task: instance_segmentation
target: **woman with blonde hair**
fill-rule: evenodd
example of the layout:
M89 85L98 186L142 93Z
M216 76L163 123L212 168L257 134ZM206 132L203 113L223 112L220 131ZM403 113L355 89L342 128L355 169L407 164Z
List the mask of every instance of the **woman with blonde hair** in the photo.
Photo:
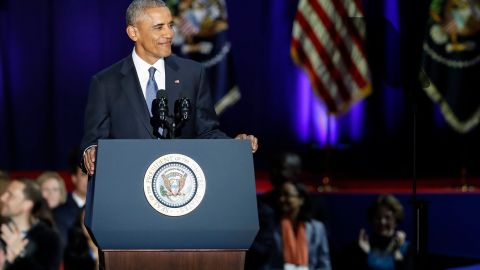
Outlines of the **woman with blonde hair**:
M40 175L37 179L37 181L40 187L42 195L47 202L50 209L54 209L66 201L67 194L64 179L56 172L50 171L46 171Z

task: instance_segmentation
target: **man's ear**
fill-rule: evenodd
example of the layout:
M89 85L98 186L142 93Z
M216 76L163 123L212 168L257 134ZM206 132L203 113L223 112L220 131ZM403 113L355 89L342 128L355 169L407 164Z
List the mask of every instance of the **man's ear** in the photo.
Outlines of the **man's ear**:
M137 35L135 27L131 25L127 26L126 30L127 34L131 40L135 42L137 39Z
M69 175L71 176L71 180L74 185L76 184L77 180L78 180L76 175L74 174Z
M23 208L25 212L31 212L33 208L34 204L33 201L29 200L25 200L23 203Z

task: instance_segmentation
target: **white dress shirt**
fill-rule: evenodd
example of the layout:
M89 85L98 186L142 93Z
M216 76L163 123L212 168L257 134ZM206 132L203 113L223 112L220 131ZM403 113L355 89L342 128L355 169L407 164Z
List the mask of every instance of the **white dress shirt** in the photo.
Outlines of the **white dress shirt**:
M153 66L156 70L155 75L154 73L155 79L158 87L157 91L161 89L165 90L165 73L164 58L160 59L152 65L149 64L142 59L136 54L135 49L133 49L132 55L133 61L139 80L142 90L145 99L146 96L146 88L149 78L149 68Z

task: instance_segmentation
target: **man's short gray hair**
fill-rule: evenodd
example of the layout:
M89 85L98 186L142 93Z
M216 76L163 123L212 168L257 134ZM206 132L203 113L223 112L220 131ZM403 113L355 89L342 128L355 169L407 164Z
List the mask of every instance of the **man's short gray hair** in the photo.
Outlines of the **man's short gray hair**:
M143 15L145 9L155 7L167 7L164 1L160 0L133 0L127 9L126 14L126 22L127 26L130 25L134 25L137 21L138 18L142 15Z

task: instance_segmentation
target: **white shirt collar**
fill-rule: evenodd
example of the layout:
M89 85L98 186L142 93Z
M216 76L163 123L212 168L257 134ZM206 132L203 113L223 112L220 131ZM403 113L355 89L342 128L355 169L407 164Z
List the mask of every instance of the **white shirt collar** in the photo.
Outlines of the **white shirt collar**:
M165 89L165 75L164 58L160 58L158 61L151 65L145 61L136 54L135 47L132 53L132 57L135 68L137 72L138 77L142 90L144 98L146 94L146 86L149 78L149 74L148 69L152 66L156 68L155 77L156 82L159 89Z
M81 208L84 206L86 201L75 193L76 192L72 192L72 198L80 209Z

